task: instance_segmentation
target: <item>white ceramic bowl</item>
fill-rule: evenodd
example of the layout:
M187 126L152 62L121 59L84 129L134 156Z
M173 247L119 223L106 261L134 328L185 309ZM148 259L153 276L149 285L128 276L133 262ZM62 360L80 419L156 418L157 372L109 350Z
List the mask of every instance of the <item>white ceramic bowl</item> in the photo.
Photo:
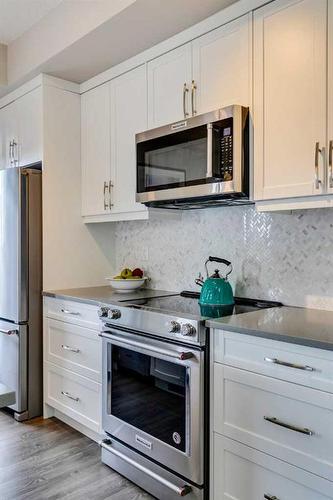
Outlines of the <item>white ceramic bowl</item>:
M122 279L106 278L106 279L113 288L119 293L130 293L142 287L148 278L144 277L140 279Z

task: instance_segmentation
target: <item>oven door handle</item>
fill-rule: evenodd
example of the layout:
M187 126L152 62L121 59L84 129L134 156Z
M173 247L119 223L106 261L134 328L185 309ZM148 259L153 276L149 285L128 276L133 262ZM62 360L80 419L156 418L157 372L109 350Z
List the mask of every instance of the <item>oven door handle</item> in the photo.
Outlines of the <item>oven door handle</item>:
M191 487L187 485L180 487L174 484L142 465L114 448L111 447L112 442L110 439L106 439L100 442L100 446L106 450L124 461L138 470L144 473L164 486L168 488L178 495L183 497L184 496L191 492Z
M126 337L120 337L113 333L109 335L103 332L99 334L100 337L105 338L109 340L114 340L120 343L125 344L129 346L140 348L146 351L152 352L152 353L164 355L169 357L183 361L184 361L195 356L192 352L179 352L166 349L145 344L142 343L135 340L124 338Z

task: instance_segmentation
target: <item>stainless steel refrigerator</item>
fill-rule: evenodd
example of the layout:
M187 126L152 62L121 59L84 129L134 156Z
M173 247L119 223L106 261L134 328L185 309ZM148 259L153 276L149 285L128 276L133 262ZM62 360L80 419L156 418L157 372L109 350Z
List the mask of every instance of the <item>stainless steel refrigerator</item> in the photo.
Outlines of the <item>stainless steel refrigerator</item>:
M35 168L13 168L0 171L0 382L14 390L16 394L16 403L11 407L17 420L22 421L42 414L42 299L41 295L42 281L42 198L41 181L42 177L40 165Z

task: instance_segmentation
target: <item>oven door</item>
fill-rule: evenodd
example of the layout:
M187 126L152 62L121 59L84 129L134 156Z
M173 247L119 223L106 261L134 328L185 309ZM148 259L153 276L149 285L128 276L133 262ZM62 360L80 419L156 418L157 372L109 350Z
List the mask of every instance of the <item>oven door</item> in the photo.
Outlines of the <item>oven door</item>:
M121 331L113 328L106 328L102 334L103 340L103 429L112 436L179 474L199 485L203 484L204 423L203 419L204 409L204 386L203 382L204 352L139 335Z

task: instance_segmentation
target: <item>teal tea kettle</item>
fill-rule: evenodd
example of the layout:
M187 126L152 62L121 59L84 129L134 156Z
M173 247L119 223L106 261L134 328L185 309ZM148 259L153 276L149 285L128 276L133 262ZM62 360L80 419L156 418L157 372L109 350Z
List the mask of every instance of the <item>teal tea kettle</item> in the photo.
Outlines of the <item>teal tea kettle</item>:
M205 263L207 279L204 281L200 274L195 283L202 287L199 302L200 306L232 306L234 303L234 298L232 288L228 281L228 277L232 270L231 262L223 258L213 257L210 256ZM217 268L213 275L209 277L208 270L208 262L214 262L221 263L227 266L229 269L225 276L226 277L221 277Z

